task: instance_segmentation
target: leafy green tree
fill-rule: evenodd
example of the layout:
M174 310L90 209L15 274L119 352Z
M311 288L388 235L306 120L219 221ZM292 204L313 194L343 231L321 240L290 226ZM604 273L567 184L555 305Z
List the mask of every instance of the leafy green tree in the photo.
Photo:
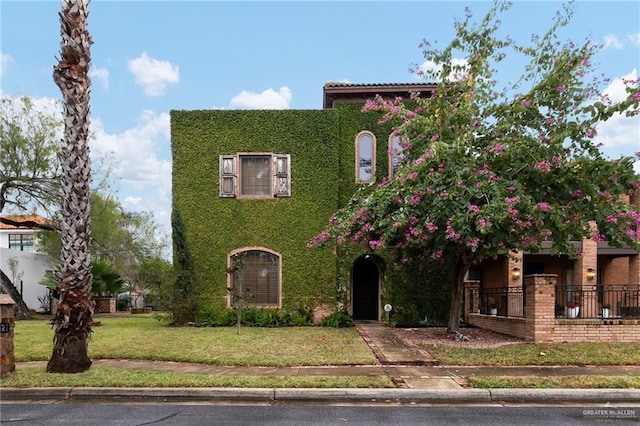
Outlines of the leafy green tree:
M145 303L154 307L154 310L160 309L164 310L168 308L165 304L163 297L166 293L167 287L171 287L174 283L173 272L173 265L168 261L160 257L154 257L146 260L138 267L136 275L136 282L140 288L149 291L145 296Z
M0 100L0 141L2 154L0 158L0 213L6 208L25 212L38 208L49 211L52 206L58 206L61 170L57 157L62 129L62 121L51 111L41 108L28 96L17 98L3 96Z
M449 331L458 331L464 276L472 264L510 254L511 250L538 251L543 241L551 241L553 253L578 256L569 241L586 237L640 249L640 212L620 196L640 190L639 179L633 172L633 158L606 159L594 141L597 125L617 113L637 115L640 98L638 81L626 82L628 98L616 104L599 94L602 79L593 78L592 59L598 48L588 40L582 44L559 41L557 31L568 24L573 13L571 4L559 12L548 32L523 46L508 37L500 39L498 15L510 6L498 2L479 23L473 23L471 14L455 22L456 38L441 51L425 40L422 44L425 59L436 66L420 73L428 80L438 83L428 99L416 98L410 103L378 97L366 103L364 110L384 111L382 121L395 120L397 133L403 138L404 161L394 178L359 191L347 206L336 213L325 230L315 237L311 245L335 241L339 244L360 244L372 250L390 249L398 251L402 262L418 262L424 258L456 260L456 267L448 323ZM517 81L501 90L498 86L496 69L505 61L523 58L528 62ZM464 54L464 63L455 58Z
M157 227L150 213L142 212L130 212L125 210L117 199L107 194L103 194L95 190L91 194L91 208L90 215L92 227L91 242L91 250L93 258L109 263L123 278L130 289L145 289L146 283L139 279L139 274L144 265L156 262L163 262L162 251L167 242L157 237ZM39 244L44 252L48 254L51 259L56 259L60 256L61 242L57 232L39 232Z
M185 324L189 322L197 322L198 318L198 314L197 291L195 279L193 258L190 252L185 225L181 215L174 203L172 210L172 221L174 249L174 257L175 279L169 291L165 296L168 299L167 304L172 317L172 323L177 324Z

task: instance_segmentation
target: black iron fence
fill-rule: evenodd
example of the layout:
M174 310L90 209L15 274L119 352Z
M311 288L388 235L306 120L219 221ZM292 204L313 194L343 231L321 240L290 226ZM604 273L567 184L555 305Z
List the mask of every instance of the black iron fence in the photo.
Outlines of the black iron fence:
M524 300L522 287L498 287L500 288L474 289L471 293L471 297L472 301L477 301L477 307L471 302L471 312L478 312L484 314L491 315L515 317L524 317L524 311L523 306Z
M592 286L569 285L556 287L556 301L555 314L557 318L605 319L610 318L617 319L640 319L640 285L604 285L596 284Z

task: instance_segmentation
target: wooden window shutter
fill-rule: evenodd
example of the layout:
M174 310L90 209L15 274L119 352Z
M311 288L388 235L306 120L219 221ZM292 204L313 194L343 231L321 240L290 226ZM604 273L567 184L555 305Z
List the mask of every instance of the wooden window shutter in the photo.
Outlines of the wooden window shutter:
M274 190L273 192L275 197L291 197L291 173L290 154L275 154L273 158L274 181Z
M220 155L219 160L219 189L220 197L236 197L236 156L232 155Z

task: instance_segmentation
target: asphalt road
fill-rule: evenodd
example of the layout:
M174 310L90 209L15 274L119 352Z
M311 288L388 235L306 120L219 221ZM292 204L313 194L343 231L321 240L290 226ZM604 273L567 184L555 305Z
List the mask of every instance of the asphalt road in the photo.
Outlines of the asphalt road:
M597 425L610 424L631 425L640 422L640 407L605 407L588 406L584 407L504 406L440 406L436 407L414 406L309 406L283 405L266 406L246 405L174 404L104 403L51 402L9 403L3 402L0 406L0 424L5 425L89 425L93 426L114 425L156 425L160 426L213 425L364 425L470 425L478 426L487 425L495 426L508 425Z

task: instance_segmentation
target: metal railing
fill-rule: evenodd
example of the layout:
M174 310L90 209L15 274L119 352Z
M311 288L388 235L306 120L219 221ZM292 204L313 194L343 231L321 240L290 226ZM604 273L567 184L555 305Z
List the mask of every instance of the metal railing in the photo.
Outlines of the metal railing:
M524 300L522 287L499 287L497 288L474 289L471 293L472 300L477 300L480 306L475 306L471 305L471 312L479 312L483 314L511 317L524 317L524 313L523 304ZM477 299L475 297L477 293Z
M640 285L634 284L604 285L596 284L591 286L569 285L556 287L556 301L555 314L556 318L585 319L640 319Z

